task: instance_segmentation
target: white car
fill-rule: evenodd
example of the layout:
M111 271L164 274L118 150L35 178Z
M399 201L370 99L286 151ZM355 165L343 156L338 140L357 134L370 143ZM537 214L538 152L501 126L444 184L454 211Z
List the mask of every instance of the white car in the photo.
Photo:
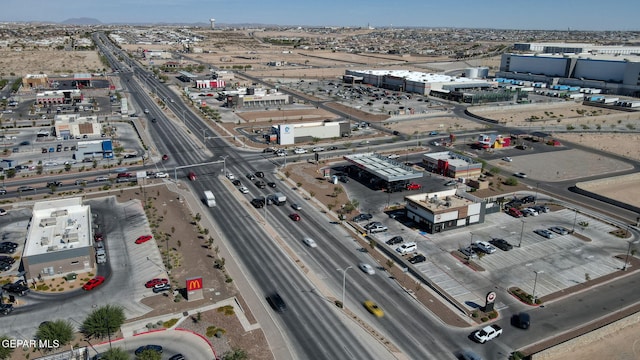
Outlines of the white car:
M508 162L512 162L512 158L508 157L503 157L502 160Z
M318 247L317 246L316 242L313 239L306 237L302 239L303 243L309 247L314 248Z
M314 152L320 152L325 151L325 148L323 147L316 147L311 150Z
M305 149L300 148L296 148L294 151L295 154L302 154L307 153L307 150Z
M226 176L229 180L235 180L235 176L231 173L227 173Z
M389 159L398 159L400 156L397 154L392 154L387 157Z
M519 172L517 174L516 172L513 176L520 178L527 178L527 175L525 173Z
M366 263L359 263L358 266L363 272L370 275L374 275L375 273L375 272L374 268L370 265Z
M247 188L243 186L237 189L242 193L245 194L249 193L249 192L248 188Z
M491 254L496 252L496 248L489 243L485 241L476 241L474 244L475 248L476 248L483 252L487 254Z
M154 174L155 178L168 178L169 176L169 174L164 172L159 172Z

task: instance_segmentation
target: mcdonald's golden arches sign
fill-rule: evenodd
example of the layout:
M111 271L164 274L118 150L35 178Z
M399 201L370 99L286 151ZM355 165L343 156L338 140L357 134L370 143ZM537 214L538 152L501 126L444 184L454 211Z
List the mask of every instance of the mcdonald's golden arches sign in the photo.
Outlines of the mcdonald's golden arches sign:
M202 277L198 277L194 278L190 278L186 279L186 290L189 292L193 291L202 290L203 288L203 281Z

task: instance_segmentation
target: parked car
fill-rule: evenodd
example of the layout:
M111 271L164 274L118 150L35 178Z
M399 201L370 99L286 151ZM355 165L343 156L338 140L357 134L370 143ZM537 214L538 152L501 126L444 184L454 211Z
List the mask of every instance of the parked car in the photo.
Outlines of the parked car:
M383 317L384 315L383 309L379 308L377 304L370 300L363 301L363 305L367 311L368 311L372 314L377 317Z
M369 223L364 226L365 229L368 230L374 227L383 225L382 223L378 221L374 221Z
M527 195L520 199L520 202L525 204L530 203L536 202L535 201L535 197L530 195Z
M389 229L387 227L381 224L380 224L373 226L367 230L371 233L385 232Z
M404 243L395 249L395 251L403 255L417 250L417 246L415 242L406 242L408 243Z
M7 315L13 311L13 304L12 304L6 303L8 304L0 304L0 314L5 315Z
M459 252L466 257L470 259L476 259L477 257L477 255L473 249L469 246L469 247L461 248L460 247Z
M166 291L171 290L171 285L168 283L161 283L153 286L152 290L154 293L158 293Z
M407 190L418 190L422 189L422 185L415 183L411 183L407 185Z
M569 230L563 227L559 226L552 226L554 227L550 227L549 230L554 232L560 235L565 235L569 234Z
M534 234L535 233L546 238L550 239L555 237L553 233L551 231L544 229L538 229L534 230Z
M498 248L504 251L508 251L512 249L513 249L513 247L510 243L503 239L497 238L492 239L488 242L497 248Z
M150 280L145 283L145 287L148 288L152 288L156 285L161 284L165 284L169 283L169 280L165 278L155 278L151 280Z
M408 260L411 264L415 264L420 263L426 261L426 257L425 256L421 254L418 254L412 257Z
M356 216L352 218L352 221L357 222L366 221L372 219L373 216L372 215L367 213L363 213L363 214L356 215Z
M537 216L539 215L537 211L536 211L532 208L526 208L521 210L522 214L526 217L527 216Z
M510 215L517 218L523 217L523 213L519 210L513 207L511 209L510 207L508 211L509 215Z
M549 207L543 205L540 205L531 207L539 213L548 213L550 211Z
M302 241L303 241L303 243L309 247L314 248L318 247L317 246L316 242L312 239L308 237L304 237Z
M135 240L135 244L141 244L146 242L152 239L152 236L150 235L142 235Z
M385 244L389 245L393 245L398 244L403 242L403 238L400 236L395 236L385 242L387 243Z
M443 185L446 186L456 186L458 182L454 180L451 180L447 182Z
M362 272L363 271L365 273L370 275L374 275L375 273L375 272L374 268L370 265L366 263L359 263L358 266Z
M475 248L487 254L491 254L496 252L496 248L494 247L489 243L485 241L476 241L474 244L474 248Z
M92 279L91 279L81 287L85 290L89 291L93 289L102 284L105 280L106 279L102 276L97 276Z

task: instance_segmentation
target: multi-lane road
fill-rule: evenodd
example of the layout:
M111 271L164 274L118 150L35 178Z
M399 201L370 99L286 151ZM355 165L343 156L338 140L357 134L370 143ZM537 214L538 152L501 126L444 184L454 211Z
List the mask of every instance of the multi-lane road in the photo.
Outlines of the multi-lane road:
M137 107L150 109L149 117L158 119L148 130L158 154L168 154L170 159L162 164L168 169L194 165L226 158L224 165L194 167L189 170L198 174L198 181L190 183L197 197L206 189L216 193L218 205L210 210L210 214L245 274L259 303L268 308L264 296L277 290L288 304L288 311L278 314L268 311L269 316L258 315L260 321L272 321L275 329L279 329L287 346L273 350L277 358L344 359L388 358L389 354L382 344L367 334L329 300L340 297L343 275L338 269L354 266L347 273L346 308L371 326L408 358L429 358L440 359L455 358L455 353L467 347L490 358L505 357L514 349L547 336L560 327L551 325L563 321L564 316L576 316L575 324L595 318L593 312L566 315L571 306L570 300L558 302L546 308L566 307L566 313L559 311L542 322L550 325L528 333L511 331L501 339L484 346L473 344L466 336L471 330L449 328L402 290L384 271L378 270L375 275L366 275L356 268L358 262L367 260L367 254L361 252L345 230L330 221L284 182L278 182L278 190L284 192L291 202L305 204L301 211L302 221L294 223L287 215L292 211L286 207L269 206L266 210L256 211L233 190L221 174L222 166L242 179L243 174L260 170L272 177L273 162L250 151L237 150L220 138L212 138L203 145L195 134L213 130L180 101L179 97L112 45L101 45L101 49L107 56L121 72L122 83ZM182 123L170 121L145 91L152 92L165 101L165 106L180 118ZM374 300L385 310L385 316L379 319L366 312L361 304L366 299ZM300 240L305 236L313 237L318 244L318 248L307 248ZM245 181L254 198L268 194ZM126 66L119 63L119 58L126 62ZM514 304L513 312L520 310Z

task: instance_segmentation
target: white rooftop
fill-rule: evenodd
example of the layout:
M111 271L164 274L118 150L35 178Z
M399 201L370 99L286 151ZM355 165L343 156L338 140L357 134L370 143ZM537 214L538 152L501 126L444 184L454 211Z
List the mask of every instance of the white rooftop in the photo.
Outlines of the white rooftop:
M90 207L82 204L82 197L63 199L37 202L34 204L31 222L29 227L25 244L24 257L54 252L74 248L92 246L92 241L90 237L91 231L91 216Z
M474 79L463 77L454 77L442 74L428 73L406 70L352 70L352 71L370 75L381 76L387 75L406 79L406 80L418 82L436 83L445 82L478 82L478 79Z

